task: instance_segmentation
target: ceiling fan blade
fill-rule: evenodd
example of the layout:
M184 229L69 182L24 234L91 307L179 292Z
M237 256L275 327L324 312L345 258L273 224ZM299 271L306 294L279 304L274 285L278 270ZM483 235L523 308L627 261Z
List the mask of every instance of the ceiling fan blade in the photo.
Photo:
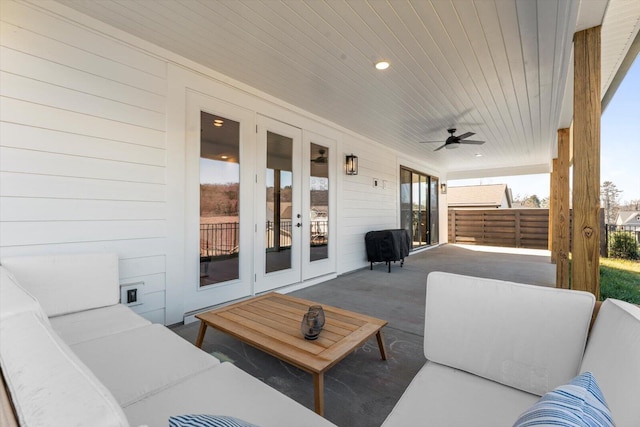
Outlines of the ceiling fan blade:
M443 145L435 149L434 151L437 151L445 147L447 144L443 144Z
M457 138L461 140L469 137L476 134L473 132L467 132L463 134L458 136Z
M419 143L442 143L446 141L441 140L437 140L439 141L419 141Z
M460 143L465 144L471 144L480 145L485 143L485 141L471 140L462 140L464 141L460 141Z

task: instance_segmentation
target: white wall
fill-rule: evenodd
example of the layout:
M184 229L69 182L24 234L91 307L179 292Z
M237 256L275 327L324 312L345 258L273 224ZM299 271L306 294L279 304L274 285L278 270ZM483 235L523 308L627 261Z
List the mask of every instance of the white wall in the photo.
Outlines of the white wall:
M184 138L174 104L168 102L170 92L179 95L184 83L170 76L168 69L176 66L191 79L208 80L219 96L258 113L275 117L302 128L333 136L338 142L338 161L344 162L344 155L353 153L359 157L359 175L338 174L338 275L366 265L364 234L369 230L398 227L398 189L399 165L411 163L382 145L229 78L50 1L33 5L2 0L0 4L0 256L93 251L116 251L120 257L120 283L143 281L143 305L135 308L151 321L173 323L177 319L180 303L174 304L172 313L165 313L165 299L177 301L181 298L180 267L184 229L180 223L184 207L175 197L183 192L183 177L167 165L184 157L184 149L174 138ZM413 168L438 176L438 171L422 164L407 164ZM373 178L379 179L379 187L373 187ZM446 237L446 225L439 235Z
M344 139L343 152L341 159L344 163L345 156L352 153L358 157L359 169L358 175L349 176L342 174L342 189L339 199L340 243L338 247L338 273L344 273L367 265L364 237L367 231L394 228L399 228L399 204L398 200L399 182L399 170L396 166L396 153L361 137L346 135ZM378 180L378 187L373 186L374 178Z
M149 55L83 29L26 5L3 1L1 10L0 99L0 232L2 256L59 252L114 251L120 255L120 274L122 283L144 281L144 315L153 320L164 322L165 220L165 155L164 146L166 63Z

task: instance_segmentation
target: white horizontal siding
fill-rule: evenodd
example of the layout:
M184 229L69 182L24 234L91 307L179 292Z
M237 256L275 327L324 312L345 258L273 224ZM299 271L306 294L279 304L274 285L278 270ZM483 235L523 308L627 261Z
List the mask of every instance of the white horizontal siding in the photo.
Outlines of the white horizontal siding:
M164 148L164 132L156 130L71 111L10 98L2 97L0 101L0 108L2 112L2 122L14 123L77 134L117 141L160 148Z
M57 198L134 201L165 201L165 184L141 183L122 181L114 181L76 177L69 177L27 174L21 172L17 173L0 171L0 195L7 197Z
M166 218L166 205L162 202L148 202L113 200L67 199L45 198L9 197L0 197L0 218L7 222L46 221L83 221L92 220L107 221L130 220L162 220Z
M79 177L108 180L158 184L164 183L165 177L164 168L159 166L152 166L108 160L91 158L61 154L4 147L0 147L0 170L6 172L14 172L26 174L40 174L58 176Z
M164 166L166 162L164 149L99 138L91 136L68 133L63 131L39 128L19 124L2 122L0 126L0 138L2 146L26 149L30 150L72 155L91 158L120 161L130 163L136 163L155 166Z
M160 94L136 87L71 67L67 65L55 62L2 46L0 52L2 59L1 70L14 74L23 76L37 81L48 82L54 85L118 102L126 105L130 105L164 114L164 93Z
M139 297L143 304L130 307L137 313L156 323L164 323L165 291L165 266L166 264L164 255L156 255L158 256L136 257L121 259L119 263L119 274L120 284L123 285L142 282L143 284L139 291ZM157 317L161 315L161 319Z
M341 241L339 246L340 250L338 272L343 273L365 266L367 262L364 236L369 231L394 228L398 228L397 211L397 190L399 173L396 169L397 159L395 154L369 142L349 137L344 140L344 152L349 153L353 152L358 158L359 168L358 175L350 176L344 175L342 186L340 215L339 222ZM374 187L374 177L378 182L378 186ZM383 186L385 180L387 185Z
M0 75L1 86L0 95L29 102L111 120L151 129L164 130L164 114L162 113L115 101L94 95L9 73L2 71Z
M164 323L166 279L166 151L165 147L166 105L166 62L126 44L28 4L3 1L0 30L0 112L0 231L2 256L58 253L112 251L119 254L121 282L140 281L146 283L142 291L144 304L134 309L151 320Z
M3 248L3 256L17 256L44 255L52 253L91 253L104 252L117 253L121 261L131 258L136 258L156 255L160 256L165 254L166 238L163 237L159 238L153 238L129 240L112 240L81 242L60 242L43 245L31 245L15 246Z
M3 5L2 14L3 21L14 25L23 31L49 39L54 43L70 46L79 51L105 59L105 63L114 66L118 64L126 66L129 70L137 70L151 77L156 77L159 88L165 88L161 82L166 78L166 66L165 62L128 46L124 49L122 43L98 33L76 25L70 25L65 19L25 4L13 3L9 5ZM25 36L20 36L19 40L25 40ZM91 63L95 65L96 61L92 59ZM108 75L115 75L110 71Z
M47 221L0 221L0 234L2 234L2 249L14 246L53 244L63 242L72 243L111 240L123 240L157 238L166 237L166 229L164 220L116 221Z

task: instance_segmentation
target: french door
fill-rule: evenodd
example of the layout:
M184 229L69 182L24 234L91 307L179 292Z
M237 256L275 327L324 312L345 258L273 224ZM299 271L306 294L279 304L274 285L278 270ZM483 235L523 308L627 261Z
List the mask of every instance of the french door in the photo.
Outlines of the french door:
M335 192L335 141L264 116L257 117L258 147L256 183L255 268L255 292L259 293L335 272L335 204L332 199Z
M248 110L199 93L187 91L187 128L185 158L186 169L185 210L185 311L192 311L251 295L253 278L252 272L253 256L253 184L252 176L254 159L251 148L255 146L255 114Z

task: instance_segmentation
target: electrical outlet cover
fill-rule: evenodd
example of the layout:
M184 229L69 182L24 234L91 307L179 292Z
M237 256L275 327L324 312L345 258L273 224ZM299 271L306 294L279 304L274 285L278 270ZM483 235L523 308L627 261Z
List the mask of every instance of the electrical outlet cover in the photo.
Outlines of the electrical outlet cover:
M144 282L135 282L137 283L125 284L120 285L120 303L124 305L129 307L141 305L143 304L143 296L142 287L144 284Z

